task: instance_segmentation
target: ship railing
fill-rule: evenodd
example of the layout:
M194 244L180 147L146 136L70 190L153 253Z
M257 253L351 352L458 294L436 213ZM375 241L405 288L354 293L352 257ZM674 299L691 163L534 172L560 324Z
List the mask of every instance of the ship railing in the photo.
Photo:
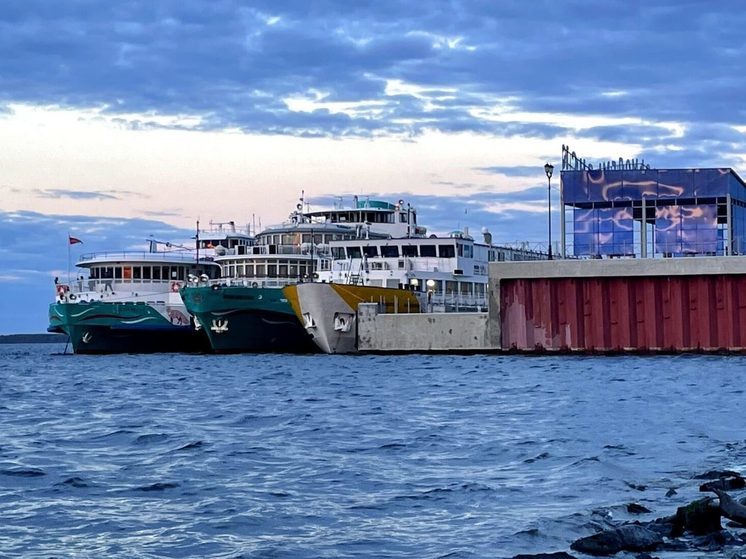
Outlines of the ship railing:
M133 289L138 289L144 292L161 293L159 292L178 291L179 286L184 283L175 280L159 279L102 278L100 279L92 279L83 277L79 277L65 283L59 282L55 285L58 292L71 293L77 295L91 293L96 294L113 292L125 290L129 292Z
M324 245L316 244L312 246L311 243L303 243L302 245L292 244L258 244L245 247L245 252L237 252L233 249L227 249L218 256L218 260L228 256L259 256L298 255L302 255L310 257L327 257L331 255L331 251L328 245Z
M186 287L240 287L263 288L281 288L286 286L295 284L301 281L311 281L311 278L291 277L274 278L268 277L234 277L232 278L222 278L209 280L205 281L197 279L193 281L187 282Z
M95 252L81 255L78 260L78 263L85 263L96 260L110 260L115 261L124 259L129 260L156 261L195 261L195 251L191 250L167 251L158 252L138 251Z
M486 297L455 293L442 294L432 293L424 293L418 292L417 296L420 300L420 304L422 312L432 313L445 312L486 312L488 309ZM379 314L395 314L410 313L411 310L406 302L400 303L396 302L392 305L385 305L379 302Z
M153 300L160 304L173 303L171 296L178 295L178 291L183 282L163 280L137 280L126 283L119 279L99 279L95 280L78 278L67 283L56 282L55 287L55 301L69 303L98 301L143 303Z

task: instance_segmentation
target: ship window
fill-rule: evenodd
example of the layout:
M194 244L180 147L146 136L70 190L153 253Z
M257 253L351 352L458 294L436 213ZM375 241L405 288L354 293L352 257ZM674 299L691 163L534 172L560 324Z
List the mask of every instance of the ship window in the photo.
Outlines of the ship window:
M415 245L403 245L402 248L402 255L406 257L417 257L417 246Z
M296 240L295 235L291 234L283 234L282 237L282 244L287 245L293 245L297 244Z
M368 257L377 257L378 255L378 250L376 246L367 246L363 247L363 253Z
M262 263L263 264L257 264L256 267L256 277L266 277L266 265Z
M254 267L253 263L247 263L245 267L245 273L246 277L253 277L255 276L254 271Z
M137 280L141 279L141 268L140 266L136 266L132 268L132 270L133 278Z
M288 277L294 278L298 276L298 267L296 263L292 261L289 265L288 270Z
M461 294L466 295L470 294L471 292L471 286L472 286L471 282L460 282L460 288Z
M495 253L495 251L493 250L489 250L488 253L488 262L492 262L496 260Z
M452 245L439 245L438 247L439 253L439 257L444 258L451 258L455 257L455 247Z
M159 266L154 266L152 270L152 279L156 280L160 280L161 278L161 267Z
M361 248L358 246L350 246L352 247L347 247L347 254L348 258L361 258Z
M460 243L457 243L458 256L464 256L464 252L463 250L464 246Z
M458 287L458 282L454 281L447 280L445 289L446 293L447 294L451 295L457 293Z
M273 278L277 276L277 265L275 264L268 264L267 267L267 276Z
M402 212L398 215L400 215L400 222L402 223L406 223L407 221L407 214L406 212Z
M128 266L127 266L123 268L123 271L122 276L124 280L131 280L132 278L132 268Z
M313 238L314 240L313 242L316 244L320 244L322 243L323 235L319 234L314 234Z
M436 257L436 246L434 245L421 245L420 248L420 255L424 257Z
M381 247L381 256L385 257L394 258L398 257L399 255L398 245L386 245Z
M288 265L286 264L280 264L278 268L278 271L279 277L288 277Z
M122 279L122 268L120 267L115 267L114 270L114 275L115 279Z
M145 266L142 268L143 278L143 279L150 280L151 278L151 267L149 266Z
M464 257L468 258L472 258L473 256L473 245L467 244L468 245L463 245L464 255Z

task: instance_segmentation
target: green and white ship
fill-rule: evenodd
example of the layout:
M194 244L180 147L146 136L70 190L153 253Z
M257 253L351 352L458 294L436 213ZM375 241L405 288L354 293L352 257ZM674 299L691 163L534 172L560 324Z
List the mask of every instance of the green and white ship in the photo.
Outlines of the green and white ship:
M67 333L74 352L82 354L210 351L209 341L203 332L197 330L183 303L179 291L190 275L209 280L220 276L220 266L212 260L216 250L235 250L237 246L248 247L254 242L250 234L238 232L232 231L217 231L198 237L195 249L150 240L148 251L103 252L82 255L76 265L78 270L76 279L65 283L55 282L56 298L49 308L49 332Z
M303 197L286 223L268 228L257 234L255 245L246 250L228 250L216 255L214 260L222 266L221 279L207 280L193 275L181 292L187 310L207 333L212 349L217 352L309 352L318 350L311 337L301 325L281 288L297 283L314 281L321 273L330 269L332 258L330 244L334 241L387 238L393 236L424 235L425 230L416 224L416 213L409 205L359 199L355 196L352 207L345 207L341 204L331 209L313 211L307 210Z

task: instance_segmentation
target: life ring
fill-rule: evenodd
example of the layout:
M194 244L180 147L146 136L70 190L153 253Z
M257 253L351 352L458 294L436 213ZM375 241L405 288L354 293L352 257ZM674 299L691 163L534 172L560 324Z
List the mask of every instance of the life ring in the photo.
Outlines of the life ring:
M71 293L69 296L68 296L71 301L75 301L77 297L75 296L76 295Z
M252 282L252 285L251 283L252 288L256 288L258 287L258 283L256 282Z
M171 283L171 291L175 293L179 292L180 288L180 286L179 282L175 281Z

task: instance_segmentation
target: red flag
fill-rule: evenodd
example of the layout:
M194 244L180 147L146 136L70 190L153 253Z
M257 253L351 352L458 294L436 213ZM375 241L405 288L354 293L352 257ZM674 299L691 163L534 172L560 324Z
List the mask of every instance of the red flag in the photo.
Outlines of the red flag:
M69 239L69 244L71 245L81 243L82 245L83 241L75 237L68 235Z

